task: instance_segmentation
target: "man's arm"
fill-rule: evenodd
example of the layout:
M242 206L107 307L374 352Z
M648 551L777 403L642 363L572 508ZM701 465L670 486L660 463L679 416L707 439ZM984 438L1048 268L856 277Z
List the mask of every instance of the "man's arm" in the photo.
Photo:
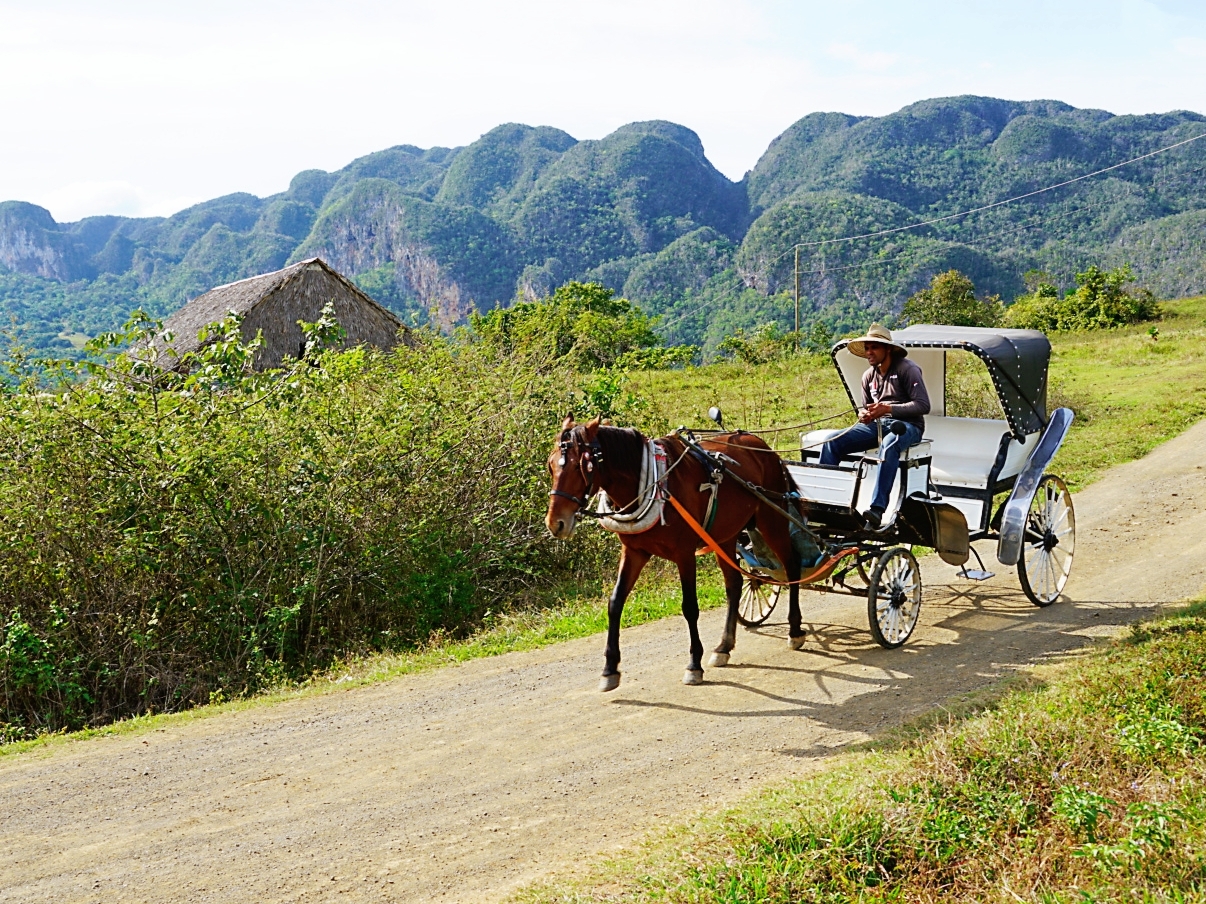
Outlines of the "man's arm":
M920 367L910 361L907 366L901 368L900 377L903 388L910 401L902 403L895 403L890 406L892 416L900 418L913 418L923 416L931 411L931 403Z
M873 368L868 368L861 379L862 397L862 405L858 410L858 419L860 423L871 423L878 415L872 416L869 411L873 406L870 389L870 385L873 374Z

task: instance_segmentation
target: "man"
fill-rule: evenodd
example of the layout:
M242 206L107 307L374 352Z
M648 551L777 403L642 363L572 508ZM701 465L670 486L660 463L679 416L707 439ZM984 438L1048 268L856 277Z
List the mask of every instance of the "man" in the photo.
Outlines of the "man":
M861 378L862 404L858 414L859 423L823 445L820 460L821 465L836 465L845 455L880 447L878 477L871 505L865 515L867 531L881 528L893 483L898 472L900 453L921 441L924 429L924 415L930 411L931 404L920 367L907 359L907 349L893 341L889 330L879 324L872 324L866 335L850 341L846 348L853 354L866 358L870 366Z

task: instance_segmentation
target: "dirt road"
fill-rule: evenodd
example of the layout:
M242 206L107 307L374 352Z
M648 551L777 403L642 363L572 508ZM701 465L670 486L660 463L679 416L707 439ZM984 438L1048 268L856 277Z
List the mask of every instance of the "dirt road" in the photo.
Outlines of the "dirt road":
M920 629L904 649L884 652L869 641L864 604L853 598L807 594L806 619L813 632L804 652L788 652L783 623L740 635L731 667L709 670L703 687L682 686L686 631L677 618L627 631L623 638L624 684L609 696L595 691L603 654L599 637L468 664L377 686L251 709L133 737L99 739L21 755L0 764L0 902L496 900L520 884L585 857L629 843L660 824L719 806L755 785L815 768L829 754L1031 662L1054 657L1206 586L1206 473L1199 464L1206 439L1205 422L1143 459L1117 469L1077 496L1078 550L1067 600L1041 611L1026 603L1011 570L982 585L961 581L941 562L926 562L927 595ZM714 643L721 629L719 612L703 617L704 639Z

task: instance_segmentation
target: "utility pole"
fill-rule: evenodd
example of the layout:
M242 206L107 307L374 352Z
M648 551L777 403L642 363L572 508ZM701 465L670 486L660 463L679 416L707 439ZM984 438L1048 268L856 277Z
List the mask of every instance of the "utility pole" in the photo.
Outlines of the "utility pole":
M795 349L798 354L800 348L800 278L799 255L799 245L794 245L794 296L795 318Z

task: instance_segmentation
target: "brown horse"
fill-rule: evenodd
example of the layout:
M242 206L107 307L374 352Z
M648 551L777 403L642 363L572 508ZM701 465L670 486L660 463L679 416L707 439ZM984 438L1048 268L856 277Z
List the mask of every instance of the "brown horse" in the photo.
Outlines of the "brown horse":
M587 424L577 424L567 416L548 461L553 485L545 524L555 539L570 538L589 497L603 489L619 511L633 504L638 496L641 464L647 440L639 431L600 425L598 417ZM679 570L682 592L682 612L690 631L690 656L683 681L690 686L703 681L703 646L699 637L696 580L696 551L704 543L669 502L664 509L664 520L641 533L619 533L622 548L618 576L608 606L608 632L600 690L611 691L620 685L619 629L623 606L641 572L653 555L673 562ZM771 550L786 566L789 581L798 580L801 566L792 546L787 518L733 481L721 481L714 520L707 532L733 562L737 535L749 527L757 527ZM703 440L699 445L725 457L727 467L747 482L764 489L772 499L788 491L790 483L780 459L759 437L738 431ZM673 435L660 438L672 467L665 482L669 493L701 524L705 522L708 497L700 488L708 484L711 472ZM743 578L740 572L718 555L729 607L723 636L710 661L711 666L725 666L736 641L737 616ZM797 583L790 586L789 633L793 650L804 644Z

